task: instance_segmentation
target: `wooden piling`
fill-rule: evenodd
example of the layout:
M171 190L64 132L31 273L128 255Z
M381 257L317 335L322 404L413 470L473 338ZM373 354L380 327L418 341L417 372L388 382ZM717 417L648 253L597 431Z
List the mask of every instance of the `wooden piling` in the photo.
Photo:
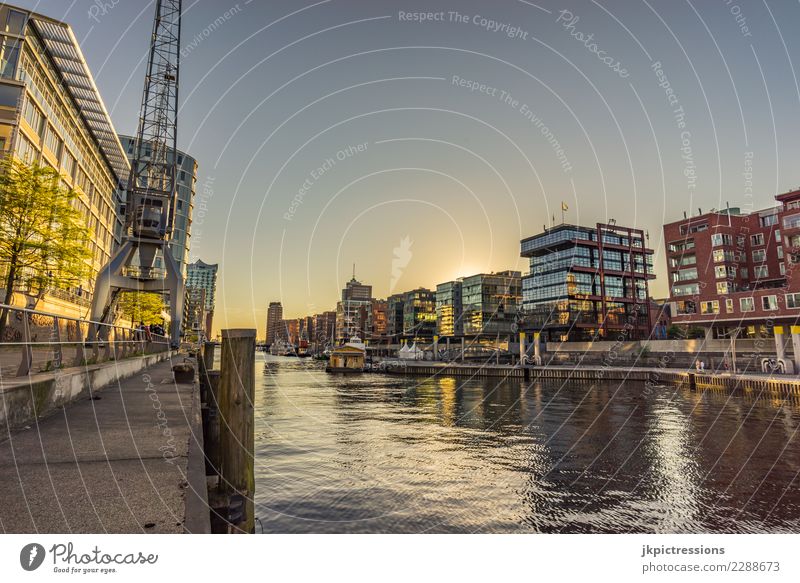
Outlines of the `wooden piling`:
M219 391L220 421L220 488L227 496L230 508L241 508L231 514L232 532L253 533L255 525L254 502L254 398L256 329L230 329L222 331L221 364Z

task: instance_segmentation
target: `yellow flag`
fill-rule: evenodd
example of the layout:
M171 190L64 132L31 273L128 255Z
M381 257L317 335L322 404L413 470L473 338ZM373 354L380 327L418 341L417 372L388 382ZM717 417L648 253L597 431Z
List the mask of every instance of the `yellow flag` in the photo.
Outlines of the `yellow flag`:
M569 210L568 207L568 205L564 202L562 200L561 206L561 210L565 212Z

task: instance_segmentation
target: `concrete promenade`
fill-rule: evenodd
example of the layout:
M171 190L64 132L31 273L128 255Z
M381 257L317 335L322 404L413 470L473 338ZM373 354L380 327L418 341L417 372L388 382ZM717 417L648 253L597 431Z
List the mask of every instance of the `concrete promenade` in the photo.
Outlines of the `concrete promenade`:
M195 383L176 384L170 368L174 361L168 360L149 366L131 377L111 384L22 429L3 435L0 444L0 533L174 533L207 531L208 515L203 466L199 392Z

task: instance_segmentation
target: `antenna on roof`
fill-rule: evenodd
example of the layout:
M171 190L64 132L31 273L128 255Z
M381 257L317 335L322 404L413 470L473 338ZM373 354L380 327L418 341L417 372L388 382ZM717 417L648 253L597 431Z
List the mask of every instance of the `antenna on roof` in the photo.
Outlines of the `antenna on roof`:
M355 263L353 263L353 272L352 279L355 280Z
M704 214L702 213L702 209L698 207L698 211L699 215L700 215Z
M685 220L687 217L687 213L684 209L683 214Z

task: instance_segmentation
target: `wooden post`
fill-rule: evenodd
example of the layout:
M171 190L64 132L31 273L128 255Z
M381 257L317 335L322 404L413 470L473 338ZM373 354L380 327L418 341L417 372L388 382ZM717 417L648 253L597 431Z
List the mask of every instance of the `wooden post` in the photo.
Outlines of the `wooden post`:
M213 369L215 346L212 342L204 342L201 352L198 358L198 366L201 400L202 404L208 402L209 397L208 393L209 389L209 384L208 373Z
M242 497L242 515L231 518L232 532L254 533L255 526L254 503L254 412L255 354L256 329L230 329L222 331L221 371L219 388L221 461L220 466L220 487L226 494L230 502Z
M218 476L220 472L220 422L219 399L220 371L206 370L206 380L208 384L207 399L203 406L204 418L203 417L204 440L206 459L206 476Z

